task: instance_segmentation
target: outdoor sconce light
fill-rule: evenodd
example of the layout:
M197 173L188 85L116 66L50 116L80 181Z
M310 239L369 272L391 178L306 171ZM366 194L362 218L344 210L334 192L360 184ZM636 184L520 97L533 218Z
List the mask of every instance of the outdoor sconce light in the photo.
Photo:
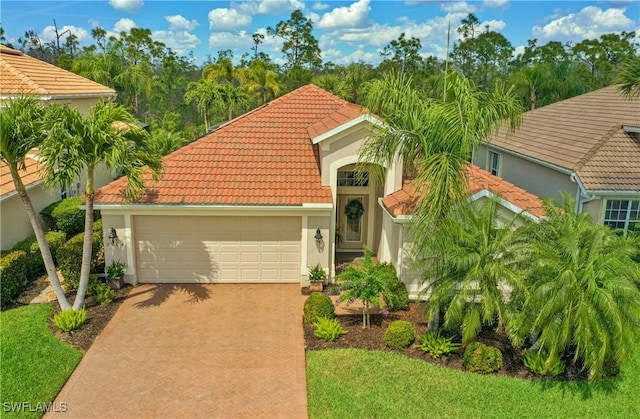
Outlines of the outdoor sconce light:
M115 246L119 244L119 240L115 228L111 227L109 230L108 238L108 242L109 242L111 246Z
M318 228L314 237L316 244L316 245L320 246L322 243L323 237L319 228Z

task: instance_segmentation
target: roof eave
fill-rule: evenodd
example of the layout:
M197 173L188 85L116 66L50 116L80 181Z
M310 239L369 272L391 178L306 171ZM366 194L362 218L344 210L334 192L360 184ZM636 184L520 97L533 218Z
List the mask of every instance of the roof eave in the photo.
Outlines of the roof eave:
M317 144L340 133L361 123L366 121L374 125L382 128L385 127L384 123L378 119L374 117L369 114L363 114L346 122L322 134L316 136L311 139L313 144Z

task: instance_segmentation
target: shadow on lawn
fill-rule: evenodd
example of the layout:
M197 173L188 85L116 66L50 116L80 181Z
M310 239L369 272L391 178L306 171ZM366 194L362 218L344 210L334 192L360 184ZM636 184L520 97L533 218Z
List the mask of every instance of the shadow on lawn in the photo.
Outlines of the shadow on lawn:
M198 303L211 298L211 294L210 285L198 284L159 284L154 286L149 290L144 291L145 293L150 292L152 296L133 305L137 308L147 308L159 306L167 301L170 296L178 292L185 292L189 297L187 301L192 304Z
M583 400L589 399L593 397L594 393L614 393L618 388L622 379L621 375L617 375L617 376L602 380L590 382L585 381L544 380L539 382L539 386L542 391L553 389L560 389L562 393L579 394Z

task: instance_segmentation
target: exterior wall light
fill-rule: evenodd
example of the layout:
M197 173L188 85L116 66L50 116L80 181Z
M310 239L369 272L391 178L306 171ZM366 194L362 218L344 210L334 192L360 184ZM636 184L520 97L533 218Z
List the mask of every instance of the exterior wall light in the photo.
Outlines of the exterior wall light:
M323 237L319 228L318 228L314 237L315 241L317 246L320 246L322 243Z
M120 241L117 235L115 228L111 227L109 230L108 236L107 236L109 244L112 246L118 246L120 242Z

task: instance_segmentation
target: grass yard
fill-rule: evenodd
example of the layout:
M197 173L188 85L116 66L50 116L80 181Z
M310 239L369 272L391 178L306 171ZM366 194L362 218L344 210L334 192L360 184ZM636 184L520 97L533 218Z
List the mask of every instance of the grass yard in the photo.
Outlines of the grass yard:
M498 376L484 376L446 368L392 353L354 349L307 351L308 410L311 418L352 418L357 417L380 418L453 417L537 417L594 417L621 418L640 417L640 404L638 397L640 386L640 351L631 363L624 365L620 377L598 383L576 382L534 382Z
M25 306L0 313L0 354L1 416L5 416L15 404L25 403L20 409L7 415L13 417L40 417L44 412L38 410L54 399L82 357L82 352L56 338L49 329L47 322L52 309L52 303Z

